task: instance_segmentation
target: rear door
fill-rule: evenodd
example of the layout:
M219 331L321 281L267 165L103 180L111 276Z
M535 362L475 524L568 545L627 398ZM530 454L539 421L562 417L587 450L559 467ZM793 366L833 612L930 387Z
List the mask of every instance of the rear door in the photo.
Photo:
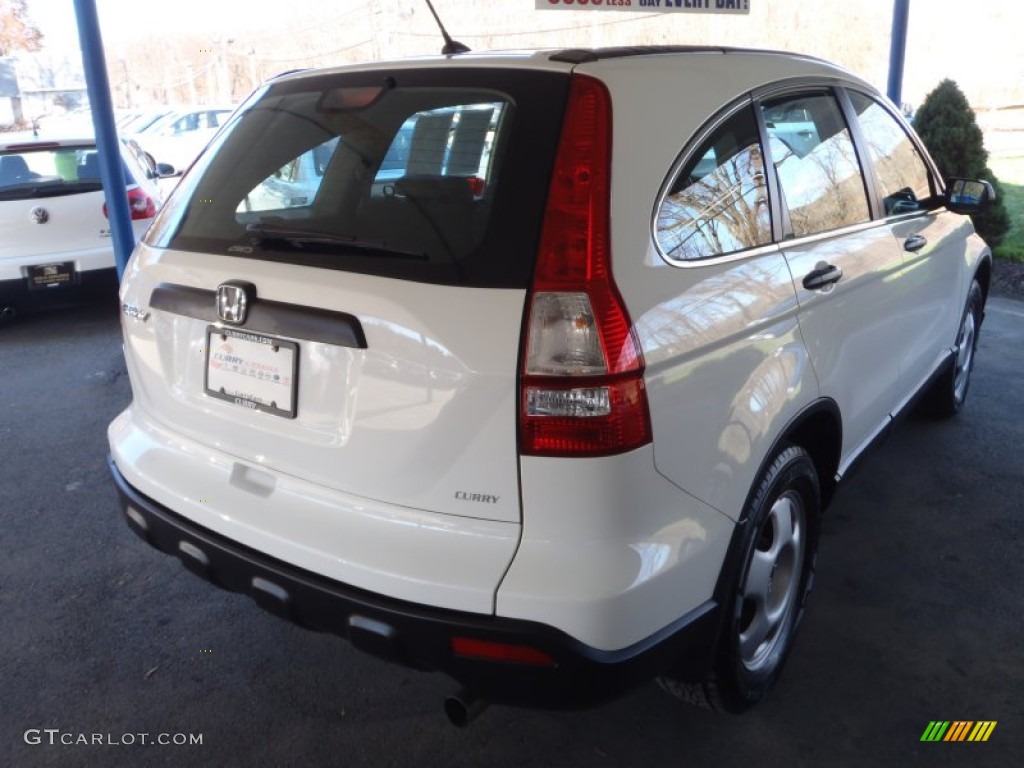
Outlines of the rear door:
M272 85L219 136L174 193L134 261L142 268L123 301L150 310L148 323L128 325L138 402L153 418L189 437L251 462L367 499L466 517L518 522L517 371L523 304L532 268L568 78L558 72L417 72L314 76ZM247 297L243 315L235 315L240 294ZM383 162L400 154L404 163Z
M886 223L873 221L865 183L851 134L833 90L821 89L772 97L762 103L776 176L781 191L787 240L782 245L796 288L800 311L800 327L823 395L836 400L843 417L843 457L848 457L887 422L897 389L904 340L894 333L890 322L902 306L898 290L893 284L904 264ZM796 146L785 133L776 136L770 116L781 113L806 115L811 138Z

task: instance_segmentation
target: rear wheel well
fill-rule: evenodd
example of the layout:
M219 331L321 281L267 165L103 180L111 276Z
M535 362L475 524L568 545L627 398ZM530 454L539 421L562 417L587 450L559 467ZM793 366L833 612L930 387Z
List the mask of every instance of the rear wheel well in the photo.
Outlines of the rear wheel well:
M983 294L983 301L987 301L991 278L992 264L990 259L984 258L980 262L974 279L978 282Z
M839 416L833 409L824 407L807 414L791 425L785 436L785 442L800 446L810 454L818 475L821 494L821 507L824 511L833 496L837 487L836 478L840 456L842 432Z

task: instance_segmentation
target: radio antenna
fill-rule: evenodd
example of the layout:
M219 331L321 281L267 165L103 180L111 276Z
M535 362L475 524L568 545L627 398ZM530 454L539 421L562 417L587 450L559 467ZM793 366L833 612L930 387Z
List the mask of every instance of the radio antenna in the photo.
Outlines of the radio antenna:
M432 3L431 0L426 0L427 5L437 24L443 37L445 44L441 50L441 54L448 55L470 52L470 48L461 42L453 40L447 32Z

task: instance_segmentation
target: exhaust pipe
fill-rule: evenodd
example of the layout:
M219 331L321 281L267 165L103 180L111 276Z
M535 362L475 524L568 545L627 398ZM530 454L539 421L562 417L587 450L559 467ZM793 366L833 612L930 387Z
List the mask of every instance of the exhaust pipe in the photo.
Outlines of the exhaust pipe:
M444 705L444 711L450 722L457 727L465 728L479 716L488 707L488 702L477 697L464 688L455 694L445 698Z

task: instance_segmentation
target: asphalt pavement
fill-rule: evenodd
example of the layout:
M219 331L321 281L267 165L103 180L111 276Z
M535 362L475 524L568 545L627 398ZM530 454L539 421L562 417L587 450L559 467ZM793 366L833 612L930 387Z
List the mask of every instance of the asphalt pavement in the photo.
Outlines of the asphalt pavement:
M407 671L359 653L340 639L299 629L266 614L248 599L214 589L135 537L120 517L106 466L106 425L131 399L114 308L96 305L27 317L0 333L0 766L745 766L1017 766L1024 759L1024 302L999 297L990 301L968 405L959 418L937 423L913 416L901 423L842 490L825 518L816 589L794 653L779 685L763 706L741 717L717 715L679 704L651 685L596 710L552 713L492 706L466 731L447 724L440 703L456 686L441 675ZM924 731L934 721L996 721L985 743L921 742Z

